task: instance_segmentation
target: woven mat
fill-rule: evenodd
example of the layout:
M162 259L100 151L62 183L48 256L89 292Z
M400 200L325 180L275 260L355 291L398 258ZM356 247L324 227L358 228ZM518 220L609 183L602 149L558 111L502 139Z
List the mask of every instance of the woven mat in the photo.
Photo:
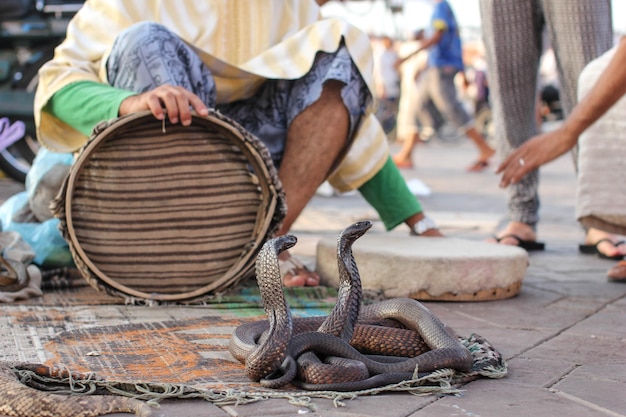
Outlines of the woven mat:
M234 388L255 391L260 388L248 380L243 371L243 366L228 353L227 348L233 329L247 320L243 319L225 320L219 317L206 317L198 319L179 321L170 321L148 324L133 324L85 329L63 332L46 343L43 348L55 355L46 364L56 366L62 364L69 369L81 373L94 372L97 376L106 380L118 380L181 384L224 390Z
M17 301L14 305L59 306L84 306L133 304L148 305L153 303L143 300L133 300L116 295L110 295L105 292L93 289L75 268L61 268L56 270L45 271L41 286L44 296ZM286 296L292 308L305 310L302 314L311 315L321 315L327 313L336 301L337 289L320 285L319 287L297 288L286 288ZM254 279L243 280L239 285L224 293L207 297L205 300L193 304L228 310L246 308L252 308L259 309L263 306L261 297ZM365 295L373 300L380 295L377 294Z
M155 400L193 395L221 405L253 401L270 398L302 399L318 397L340 399L389 391L409 391L421 393L459 393L458 385L481 376L499 378L506 375L507 365L486 340L474 335L462 340L473 352L475 360L473 371L466 374L456 374L449 370L438 371L427 378L406 383L355 393L299 392L289 388L278 390L266 390L246 378L243 366L232 358L227 350L230 337L235 327L247 321L263 318L262 310L255 308L216 309L201 307L103 305L59 307L15 305L1 307L0 336L3 360L45 363L49 367L90 375L85 383L67 379L49 379L31 375L32 380L51 389L79 392L94 392L94 387L148 400ZM294 316L305 316L312 311L325 308L294 308Z
M256 286L250 283L228 294L208 300L202 305L127 305L122 298L108 296L76 280L47 286L43 297L0 306L0 360L9 361L42 363L50 367L90 375L85 383L67 379L50 379L33 375L27 376L42 386L76 392L94 392L94 387L148 400L189 396L201 397L218 405L239 403L271 398L299 399L302 406L315 397L339 399L394 390L428 393L459 393L458 385L481 376L499 378L506 375L507 365L496 350L485 340L473 334L462 341L474 352L474 369L466 375L444 370L418 380L358 393L299 392L292 389L266 390L246 378L243 366L228 354L228 344L234 329L247 321L263 319L262 301ZM336 289L323 287L286 289L286 298L295 317L327 315L336 301Z

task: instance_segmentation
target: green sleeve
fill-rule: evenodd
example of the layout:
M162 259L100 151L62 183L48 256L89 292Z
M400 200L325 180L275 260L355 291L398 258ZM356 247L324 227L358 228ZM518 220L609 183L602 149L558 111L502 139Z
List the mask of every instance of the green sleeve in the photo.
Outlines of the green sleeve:
M87 136L91 135L92 130L98 123L118 117L119 106L124 99L137 93L116 88L109 85L90 81L80 81L68 85L55 93L43 110L51 114L60 120L76 129Z
M391 230L413 215L422 212L422 208L419 202L409 189L404 178L395 164L390 157L389 157L382 169L373 177L359 188L359 191L368 203L376 210L387 230Z

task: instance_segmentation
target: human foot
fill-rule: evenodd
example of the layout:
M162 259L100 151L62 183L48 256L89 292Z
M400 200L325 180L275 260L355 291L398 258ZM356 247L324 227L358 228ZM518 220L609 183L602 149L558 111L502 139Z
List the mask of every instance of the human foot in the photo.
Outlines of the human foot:
M609 270L607 274L609 282L615 282L626 283L626 261L620 261L614 266Z
M429 237L444 237L444 236L439 229L430 229L418 236Z
M489 165L489 161L487 160L478 160L475 162L467 168L468 173L469 172L481 172L485 170Z
M406 157L402 155L398 154L392 157L392 159L395 164L398 168L413 168L413 163L410 157Z
M281 276L283 277L283 283L285 287L293 287L316 286L320 284L320 276L315 272L310 270L298 259L294 257L286 250L279 255L279 264Z
M598 229L590 228L587 232L584 244L579 245L579 252L587 254L597 254L600 258L605 259L621 260L626 254L626 247L625 242L614 235Z
M487 148L482 151L477 161L475 162L467 168L467 172L480 172L485 170L489 166L490 160L495 154L495 150L491 148Z
M513 246L518 246L528 250L543 250L546 246L542 243L536 241L536 233L530 225L520 222L511 222L495 236L487 240L487 242Z

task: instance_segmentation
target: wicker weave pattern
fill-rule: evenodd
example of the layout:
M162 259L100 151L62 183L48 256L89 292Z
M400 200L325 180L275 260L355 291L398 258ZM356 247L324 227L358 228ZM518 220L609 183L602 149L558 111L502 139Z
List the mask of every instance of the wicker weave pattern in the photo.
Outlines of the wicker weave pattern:
M235 123L215 111L205 118L195 116L191 126L164 125L147 112L119 119L96 128L90 142L81 152L55 204L55 215L60 218L64 236L69 242L76 264L91 285L114 294L160 301L194 301L224 290L251 273L256 255L265 240L276 232L286 210L281 186L268 152L261 142Z

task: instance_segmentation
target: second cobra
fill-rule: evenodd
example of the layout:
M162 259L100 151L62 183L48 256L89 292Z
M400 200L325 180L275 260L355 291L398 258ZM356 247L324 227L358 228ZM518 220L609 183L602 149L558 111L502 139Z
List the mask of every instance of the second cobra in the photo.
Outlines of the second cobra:
M339 284L337 302L330 314L319 318L293 319L285 299L278 264L278 254L296 244L296 237L289 235L271 239L263 247L256 262L256 275L268 320L244 324L236 329L231 341L229 350L233 356L244 363L249 377L267 387L277 388L290 383L304 389L346 391L362 390L400 382L415 377L416 371L421 374L448 367L463 372L470 370L473 362L471 353L459 341L457 336L425 307L416 300L405 298L390 299L362 307L362 294L361 281L352 251L352 244L372 227L371 221L360 221L349 226L339 235L337 249Z

